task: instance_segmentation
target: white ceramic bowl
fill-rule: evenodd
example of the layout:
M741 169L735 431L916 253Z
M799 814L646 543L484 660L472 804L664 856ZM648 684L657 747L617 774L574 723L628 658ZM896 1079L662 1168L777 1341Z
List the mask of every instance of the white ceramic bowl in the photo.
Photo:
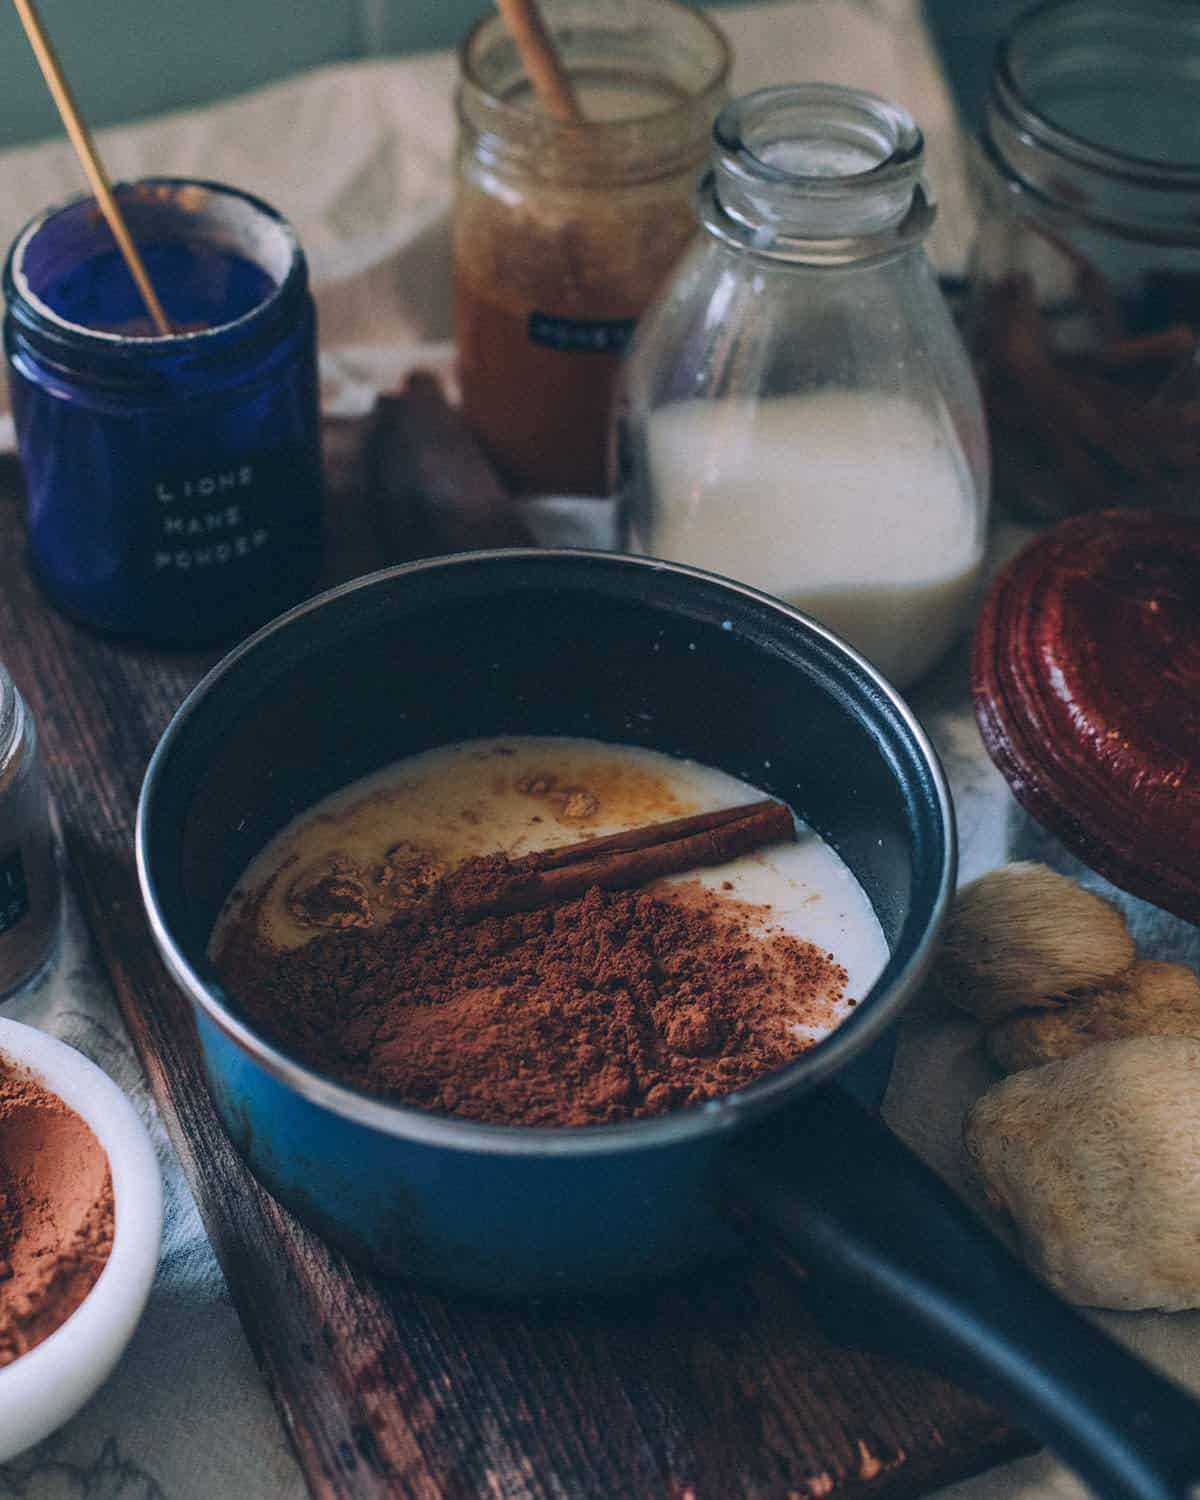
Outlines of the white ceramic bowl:
M147 1300L158 1261L162 1216L162 1193L159 1166L146 1131L128 1098L102 1070L66 1044L24 1024L0 1018L0 1054L28 1068L48 1090L57 1095L89 1125L108 1155L115 1208L115 1233L111 1254L93 1289L73 1314L42 1343L0 1370L0 1463L29 1447L62 1425L92 1396L110 1374L132 1336Z

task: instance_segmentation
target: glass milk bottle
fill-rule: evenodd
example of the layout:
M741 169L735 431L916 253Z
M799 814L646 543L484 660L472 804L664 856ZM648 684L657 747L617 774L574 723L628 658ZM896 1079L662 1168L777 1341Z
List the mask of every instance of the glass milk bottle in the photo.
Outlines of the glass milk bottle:
M715 122L713 162L698 188L698 213L705 233L640 324L625 368L617 408L613 463L626 507L630 549L711 569L781 597L833 628L900 686L919 678L944 653L965 623L984 547L988 484L987 439L979 393L968 359L921 246L934 214L922 173L923 138L907 113L869 94L834 86L802 85L762 90L730 103Z

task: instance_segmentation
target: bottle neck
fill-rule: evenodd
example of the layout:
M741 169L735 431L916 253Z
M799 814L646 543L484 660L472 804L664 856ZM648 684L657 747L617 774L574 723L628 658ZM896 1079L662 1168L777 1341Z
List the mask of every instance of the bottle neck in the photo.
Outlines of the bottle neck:
M699 215L707 231L734 248L766 258L816 266L867 264L897 254L921 242L934 219L932 199L922 177L923 137L907 113L865 92L828 85L799 85L760 90L731 103L715 123L713 163L700 184Z

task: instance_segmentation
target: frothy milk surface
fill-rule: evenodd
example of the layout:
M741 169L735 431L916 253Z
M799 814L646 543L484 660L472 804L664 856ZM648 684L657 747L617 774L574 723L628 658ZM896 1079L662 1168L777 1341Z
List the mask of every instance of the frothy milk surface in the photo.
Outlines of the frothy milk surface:
M210 948L218 950L227 925L248 898L261 898L260 935L280 947L297 947L314 936L289 910L287 893L334 857L348 857L369 870L400 841L427 852L436 868L447 869L467 858L498 851L519 855L654 822L753 801L765 795L760 789L715 769L648 750L579 739L520 736L462 742L408 758L327 798L286 826L247 869L218 922ZM762 928L779 927L833 954L849 976L833 1025L864 997L887 963L888 947L871 905L849 869L819 836L800 824L795 843L766 848L723 865L671 878L699 882L732 898L764 907ZM815 1041L829 1029L796 1028Z
M983 552L973 485L951 434L940 430L926 412L904 397L832 389L754 402L739 398L680 402L657 409L648 420L647 463L654 510L653 554L719 572L784 599L828 625L901 686L929 669L950 645L965 616Z

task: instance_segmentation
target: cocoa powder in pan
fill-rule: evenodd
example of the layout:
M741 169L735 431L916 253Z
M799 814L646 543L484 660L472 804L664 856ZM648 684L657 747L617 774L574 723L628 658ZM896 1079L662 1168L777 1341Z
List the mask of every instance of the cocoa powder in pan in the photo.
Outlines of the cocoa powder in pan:
M249 901L226 935L217 963L222 983L267 1037L319 1071L374 1095L439 1113L504 1124L576 1126L639 1118L707 1100L741 1087L791 1060L811 1044L791 1028L795 1022L827 1027L847 976L833 956L781 930L759 931L769 913L691 882L623 892L592 891L550 908L465 923L435 900L421 910L398 913L386 926L325 932L298 948L282 951L263 941L257 929L257 902Z

